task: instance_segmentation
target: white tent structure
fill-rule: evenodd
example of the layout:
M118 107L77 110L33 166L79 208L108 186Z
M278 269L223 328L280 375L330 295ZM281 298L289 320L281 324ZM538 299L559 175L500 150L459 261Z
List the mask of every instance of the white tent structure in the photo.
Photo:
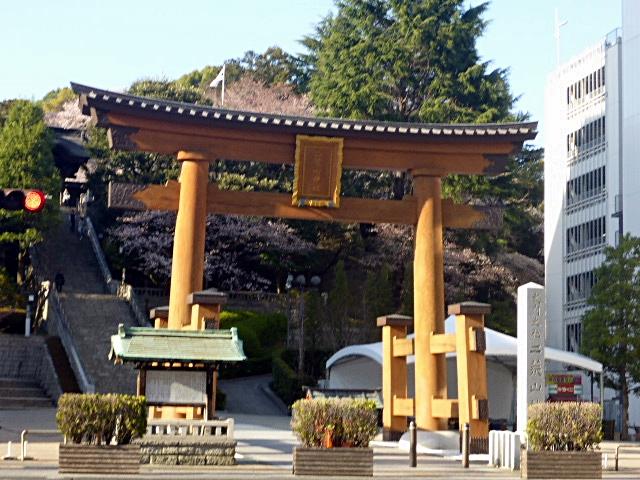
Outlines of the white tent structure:
M486 341L485 353L487 361L490 419L504 419L507 423L515 422L517 346L517 339L485 327ZM382 375L382 342L368 344L354 345L342 348L326 361L327 381L325 388L336 389L381 389ZM550 361L573 370L582 370L602 375L602 363L582 355L553 348L545 347L545 357L548 372ZM447 360L449 397L453 398L457 397L457 376L455 359L456 353L447 353ZM409 396L413 396L414 356L407 357L408 369ZM455 316L449 316L445 322L445 333L455 333ZM603 399L601 390L599 398Z

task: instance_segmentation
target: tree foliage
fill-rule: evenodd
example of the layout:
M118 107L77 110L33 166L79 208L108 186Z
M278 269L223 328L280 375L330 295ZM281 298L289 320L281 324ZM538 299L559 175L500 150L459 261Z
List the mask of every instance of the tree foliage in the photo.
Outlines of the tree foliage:
M294 265L302 262L311 248L311 244L298 236L295 231L282 222L260 218L209 215L207 221L207 235L205 247L205 277L210 285L227 290L264 290L277 283ZM111 239L121 246L130 266L143 272L159 284L168 284L170 276L175 224L175 214L160 212L140 212L130 215L124 215L108 232Z
M304 43L310 51L306 59L310 63L311 79L309 85L312 98L319 110L333 116L390 120L437 122L491 122L509 118L513 100L508 87L505 69L489 70L489 63L481 63L475 44L487 24L482 18L488 4L465 9L463 0L337 0L337 13L324 19L317 28L314 36L307 38Z
M605 260L594 272L596 281L588 301L591 308L583 318L582 347L583 353L603 363L606 384L620 393L622 401L623 415L621 432L626 435L628 428L629 393L636 392L636 386L640 381L640 239L626 234L617 248L607 247L605 251Z
M8 111L4 124L0 130L0 188L13 188L22 189L37 188L51 196L44 211L36 215L18 211L8 211L0 210L0 242L18 242L24 249L30 244L41 239L41 232L54 220L56 213L56 203L60 186L59 175L54 164L52 150L52 138L43 120L43 110L32 102L20 100L14 102Z

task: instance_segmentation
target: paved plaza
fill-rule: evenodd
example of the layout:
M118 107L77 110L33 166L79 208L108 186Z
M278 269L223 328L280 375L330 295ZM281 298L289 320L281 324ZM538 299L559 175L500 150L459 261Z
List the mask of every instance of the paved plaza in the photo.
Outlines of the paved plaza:
M233 414L236 422L237 456L238 465L231 467L176 467L142 466L140 476L114 476L110 478L169 479L203 479L208 478L231 479L272 479L293 478L291 472L292 450L296 443L289 427L289 416ZM468 470L463 469L458 461L423 455L418 456L418 468L408 468L408 454L393 447L385 447L383 442L374 442L374 478L443 478L494 479L519 478L519 473L488 467L485 462L473 462ZM58 474L57 455L57 445L61 438L57 435L33 435L29 437L28 454L33 460L22 462L16 460L6 461L0 460L0 479L100 478L92 475L63 476ZM20 433L23 429L40 430L55 429L55 408L27 410L0 410L0 455L5 455L8 441L13 441L13 455L18 457ZM620 472L609 470L604 471L604 479L640 479L640 446L634 451L626 451L621 457ZM607 456L609 469L613 469L613 453L617 444L605 442L602 450Z

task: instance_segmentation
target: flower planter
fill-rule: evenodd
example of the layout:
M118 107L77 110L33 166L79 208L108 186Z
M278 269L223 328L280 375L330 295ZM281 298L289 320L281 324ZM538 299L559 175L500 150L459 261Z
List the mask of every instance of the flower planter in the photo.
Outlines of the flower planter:
M293 454L293 474L298 475L331 476L373 476L373 448L317 448L295 447Z
M135 444L123 445L93 445L71 444L59 444L59 473L63 473L126 474L138 474L140 469L140 445Z
M531 451L523 450L521 461L521 478L536 479L602 479L602 473L601 452L591 451L578 451L574 452L564 451Z

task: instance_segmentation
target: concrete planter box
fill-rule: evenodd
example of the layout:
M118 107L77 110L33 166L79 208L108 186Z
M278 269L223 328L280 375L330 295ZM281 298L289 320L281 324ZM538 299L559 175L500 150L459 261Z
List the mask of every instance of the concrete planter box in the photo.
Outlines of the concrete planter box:
M236 465L235 457L236 441L225 438L189 436L160 436L152 435L135 441L140 447L140 463L145 464L158 465L221 466Z
M601 452L589 451L567 452L544 451L536 452L523 450L521 461L521 478L536 479L602 479L602 467Z
M317 448L295 447L293 453L293 474L298 475L331 476L373 476L373 448Z
M59 444L59 473L122 474L138 474L140 469L140 445L101 445Z

